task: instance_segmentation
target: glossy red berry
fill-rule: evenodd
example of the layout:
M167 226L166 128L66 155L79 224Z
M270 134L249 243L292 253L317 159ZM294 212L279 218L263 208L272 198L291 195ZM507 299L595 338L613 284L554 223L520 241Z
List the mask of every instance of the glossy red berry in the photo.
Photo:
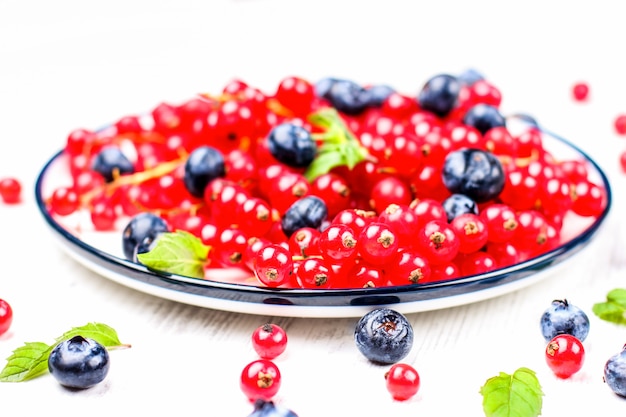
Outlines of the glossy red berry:
M589 85L585 82L576 82L572 87L572 95L575 100L580 102L585 101L588 99L590 88L589 90Z
M296 271L296 278L298 285L302 288L329 288L333 281L332 276L333 274L332 267L320 257L314 257L305 259L300 262Z
M569 334L561 334L554 337L547 345L545 351L545 357L547 364L557 377L562 379L566 379L579 371L583 366L585 358L585 350L581 341L577 338Z
M12 324L13 314L12 308L8 302L0 298L0 335L1 335L7 332Z
M460 242L454 230L451 225L444 221L432 220L421 229L417 235L417 240L419 247L424 255L428 260L430 264L435 265L442 264L450 261L455 258L459 251Z
M4 203L11 204L15 204L21 202L21 195L22 187L20 182L15 178L11 177L8 177L0 179L0 197Z
M253 348L261 359L273 359L279 356L286 350L288 339L285 330L277 324L267 323L254 330L251 338Z
M399 245L399 241L397 236L391 226L380 222L372 222L363 229L357 239L357 250L362 259L373 265L381 265L387 263L396 256Z
M240 387L245 396L252 402L256 401L257 399L270 400L277 394L281 385L281 374L279 369L275 363L267 359L259 359L253 361L246 365L242 371L240 379Z
M615 118L614 122L614 126L615 130L618 135L625 136L626 134L626 114L620 114Z
M254 264L254 271L259 281L263 284L269 287L277 287L288 282L293 271L293 262L291 253L282 245L274 243L263 247L256 253Z
M411 365L404 363L396 363L384 374L386 387L394 400L401 401L405 401L416 395L419 390L421 381L418 372Z

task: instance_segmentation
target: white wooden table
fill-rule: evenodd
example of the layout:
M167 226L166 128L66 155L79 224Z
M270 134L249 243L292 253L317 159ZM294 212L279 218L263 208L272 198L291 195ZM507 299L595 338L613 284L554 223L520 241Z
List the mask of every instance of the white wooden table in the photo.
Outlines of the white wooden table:
M619 170L618 157L626 142L613 131L613 119L626 109L626 64L622 57L626 32L623 7L593 6L579 2L526 2L514 9L497 1L416 3L407 1L302 1L256 0L93 2L58 0L54 2L3 0L0 9L0 176L16 176L24 183L23 203L14 207L0 204L1 256L0 297L10 302L15 314L11 330L0 338L0 359L28 340L48 342L72 327L98 321L111 325L131 348L111 352L111 370L105 382L89 390L71 393L47 375L24 383L0 383L0 414L35 415L86 412L96 415L156 414L246 416L253 410L239 389L239 373L255 356L249 337L256 327L270 320L286 328L290 340L287 352L275 361L283 373L283 384L276 400L304 417L346 413L365 416L454 415L483 416L479 390L487 378L525 366L535 370L544 390L543 416L624 414L626 401L614 395L602 381L604 363L626 343L626 328L599 320L590 310L612 288L626 288L626 222L623 217L626 176ZM232 313L191 306L141 293L110 281L79 265L59 249L34 204L33 185L44 162L63 146L66 135L76 127L96 128L123 115L143 111L165 100L185 98L199 92L215 92L234 76L270 91L284 75L295 74L314 80L331 74L366 82L387 82L404 91L417 91L426 78L439 72L459 72L472 66L502 89L506 110L527 112L589 153L606 170L614 190L613 212L593 243L557 274L519 291L470 305L407 315L415 329L415 345L406 360L416 367L423 382L418 395L408 402L393 402L384 387L383 368L368 363L357 351L352 337L357 318L291 318ZM539 317L554 298L566 298L588 312L592 329L585 343L587 355L583 370L566 381L555 378L544 363ZM569 88L578 79L589 82L592 97L585 103L573 102Z

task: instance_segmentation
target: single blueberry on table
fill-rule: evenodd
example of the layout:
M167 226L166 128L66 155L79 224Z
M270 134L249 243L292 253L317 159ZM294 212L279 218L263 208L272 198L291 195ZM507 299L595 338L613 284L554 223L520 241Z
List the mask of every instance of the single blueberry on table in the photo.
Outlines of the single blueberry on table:
M118 147L112 146L107 146L97 153L92 163L92 169L102 175L106 183L107 182L112 182L117 176L125 174L130 174L134 172L134 165Z
M188 157L184 167L184 176L183 178L185 186L190 193L194 196L201 198L203 197L206 186L214 179L225 176L225 162L223 154L217 149L205 145L197 148L192 151Z
M453 219L458 216L466 213L479 214L478 206L472 199L465 195L461 194L453 194L442 202L442 205L446 214L448 222L452 222Z
M621 351L608 359L604 367L604 381L610 388L613 392L622 397L626 397L626 345L624 345Z
M495 127L506 127L506 120L497 107L486 104L477 104L468 109L463 119L463 121L466 125L474 127L484 135L486 132Z
M378 364L390 364L398 362L408 355L413 345L414 332L412 326L405 316L398 312L389 308L378 308L367 313L359 319L354 332L355 342L358 349L368 360Z
M292 411L282 406L275 404L272 400L257 399L254 403L254 409L252 413L247 416L250 417L298 417L298 415Z
M122 244L124 256L128 260L136 261L136 256L139 251L148 248L155 239L162 233L169 231L169 227L166 221L156 214L149 212L143 212L134 216L125 227L122 234Z
M289 237L298 230L304 227L309 227L320 230L319 229L327 218L328 214L328 210L324 201L320 198L316 196L307 196L297 200L285 212L281 221L281 226L284 234Z
M273 127L267 138L269 151L275 159L284 164L293 167L299 168L306 167L312 162L316 155L317 150L317 146L310 132L303 127L292 123L283 123Z
M443 182L446 188L452 193L466 195L477 203L482 203L496 198L501 192L505 184L505 175L503 167L498 158L490 152L481 149L463 148L458 150L450 152L445 158L443 167L442 176Z
M48 367L49 371L61 385L71 388L82 389L91 387L103 381L107 376L110 366L109 354L104 346L94 340L80 336L75 336L70 339L61 342L54 347L49 356L48 361Z
M587 338L590 328L590 322L588 317L582 309L569 303L566 299L561 300L554 300L548 308L543 313L540 320L541 331L544 338L548 343L554 337L559 334L569 334L574 336L582 342Z
M450 113L457 103L461 85L457 78L448 74L438 74L429 79L422 88L418 94L417 101L420 107L433 113L440 117L444 117Z

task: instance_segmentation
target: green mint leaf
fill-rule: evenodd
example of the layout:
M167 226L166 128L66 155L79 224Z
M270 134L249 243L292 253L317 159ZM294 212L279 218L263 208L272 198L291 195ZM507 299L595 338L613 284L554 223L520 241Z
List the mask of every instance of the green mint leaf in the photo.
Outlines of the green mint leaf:
M324 133L317 133L313 135L315 140L321 142L316 157L307 169L304 175L310 181L338 166L347 166L350 170L357 164L369 157L369 152L352 133L335 108L323 108L309 115L309 120L311 124L324 130Z
M600 302L593 305L592 310L596 316L605 321L621 325L626 325L626 289L618 289L620 288L612 290L608 293L604 302Z
M345 157L343 154L339 152L332 151L318 154L312 162L307 168L304 175L307 180L311 181L319 176L328 172L335 167L344 165L346 164Z
M115 330L105 324L99 323L90 323L84 326L74 328L66 332L61 336L55 339L56 343L51 345L41 342L28 342L14 350L12 354L7 359L7 363L0 373L0 382L21 382L33 379L48 372L48 359L51 352L56 344L62 341L78 335L95 340L106 348L129 347L129 345L121 343Z
M177 231L165 233L158 238L154 247L148 252L137 255L138 260L152 270L171 273L186 276L197 278L204 278L204 271L203 267L206 262L210 249L210 247L203 244L201 240L189 232L178 230Z
M0 382L19 382L29 380L48 372L48 367L47 360L52 348L52 347L44 343L38 342L28 342L13 351L12 355L7 358L7 363L0 373Z
M534 371L524 367L520 367L511 375L502 372L497 376L488 379L479 391L483 397L483 410L486 417L536 417L541 414L543 395L542 389Z

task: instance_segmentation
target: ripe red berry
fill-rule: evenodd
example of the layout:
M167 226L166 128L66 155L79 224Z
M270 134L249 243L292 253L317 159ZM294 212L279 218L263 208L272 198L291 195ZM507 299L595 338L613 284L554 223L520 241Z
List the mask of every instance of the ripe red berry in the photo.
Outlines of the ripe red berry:
M290 277L293 272L293 263L292 256L289 250L279 244L270 244L261 248L256 254L254 264L256 276L261 283L269 287L277 287L288 282Z
M287 346L288 339L285 330L277 324L267 323L255 329L252 335L252 346L259 356L263 359L274 359L283 353Z
M20 202L21 198L21 189L22 191L21 183L16 179L11 177L8 177L0 179L0 196L5 203L10 204L15 204Z
M558 378L564 379L568 378L577 372L582 368L585 358L585 351L582 342L577 338L569 334L561 334L554 337L547 345L545 351L545 355L546 361L549 367Z
M13 312L11 307L9 303L2 299L0 299L0 335L1 335L7 332L11 325L13 317Z
M387 389L394 400L401 401L407 400L416 395L420 387L420 377L417 371L410 365L403 363L395 363L384 375Z
M622 136L626 135L626 114L620 114L615 118L614 123L614 127L617 133Z
M578 82L573 85L572 90L572 94L575 100L578 101L583 101L587 100L589 93L589 86L587 83L583 82Z
M258 399L269 400L273 398L279 390L281 383L281 374L278 367L271 360L265 359L257 359L246 365L242 371L240 379L240 387L242 391L252 403Z

